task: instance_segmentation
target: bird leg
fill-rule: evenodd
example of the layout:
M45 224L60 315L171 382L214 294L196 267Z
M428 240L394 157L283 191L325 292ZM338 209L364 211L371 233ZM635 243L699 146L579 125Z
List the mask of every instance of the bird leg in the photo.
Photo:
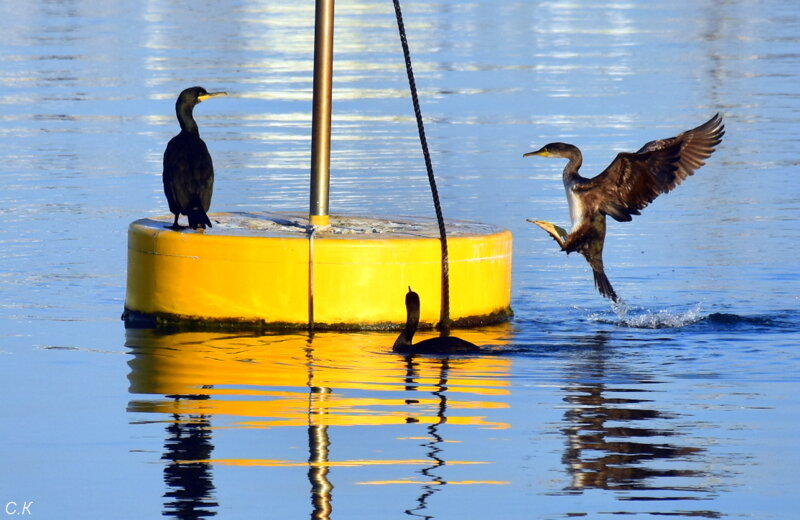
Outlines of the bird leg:
M568 236L567 231L560 227L550 222L546 221L528 219L526 220L538 226L547 232L558 243L562 250L565 250L565 247Z
M175 218L173 223L171 226L167 226L168 229L171 229L176 231L180 230L185 229L185 227L178 224L178 222L179 214L175 214Z

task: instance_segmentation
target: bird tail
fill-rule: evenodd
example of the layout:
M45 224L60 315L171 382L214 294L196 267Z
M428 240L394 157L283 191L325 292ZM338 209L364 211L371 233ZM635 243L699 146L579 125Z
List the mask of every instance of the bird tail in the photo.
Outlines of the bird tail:
M593 269L595 287L597 288L601 295L612 300L613 302L618 303L620 300L603 270L599 270Z
M205 229L206 227L211 228L212 226L211 222L205 211L198 205L197 205L187 211L187 215L189 223L189 227L192 229L196 229L200 228Z

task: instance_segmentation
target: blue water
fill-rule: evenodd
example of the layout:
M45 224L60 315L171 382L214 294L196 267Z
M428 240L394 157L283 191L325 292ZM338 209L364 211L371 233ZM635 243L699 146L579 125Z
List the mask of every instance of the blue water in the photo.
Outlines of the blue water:
M119 320L125 291L127 225L140 217L167 214L160 178L162 150L177 128L172 106L179 90L196 84L231 95L204 103L195 113L217 167L213 211L303 210L307 206L313 25L313 3L237 2L3 2L0 100L0 514L46 518L509 518L715 518L782 519L795 517L800 324L800 185L796 182L800 136L800 8L789 2L597 2L433 1L402 4L445 216L505 226L514 233L513 322L460 335L489 346L485 354L455 358L406 358L389 353L392 333L266 335L126 331ZM433 216L391 4L338 0L337 11L331 210L336 213ZM605 254L607 274L627 305L615 308L597 295L583 258L561 254L548 236L524 220L537 217L567 226L560 161L520 156L556 139L582 148L585 176L601 171L615 154L698 125L717 112L723 113L728 134L704 168L629 223L610 222Z

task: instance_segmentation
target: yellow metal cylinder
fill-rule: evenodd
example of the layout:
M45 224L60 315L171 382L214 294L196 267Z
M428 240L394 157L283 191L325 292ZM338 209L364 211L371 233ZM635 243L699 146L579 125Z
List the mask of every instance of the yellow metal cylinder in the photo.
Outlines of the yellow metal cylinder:
M168 229L172 217L140 219L129 226L127 293L125 303L127 317L148 317L164 322L228 325L252 325L265 328L306 328L312 311L315 328L346 329L374 329L395 327L405 322L404 296L410 286L419 293L422 301L421 326L435 326L439 317L441 273L440 247L435 222L424 219L385 219L331 216L331 227L316 232L310 244L308 216L299 214L210 214L214 227L204 232ZM448 221L451 304L451 319L459 326L505 321L510 314L512 237L509 231L483 224Z
M320 215L310 214L309 216L310 224L314 226L326 227L330 225L330 217L328 214Z

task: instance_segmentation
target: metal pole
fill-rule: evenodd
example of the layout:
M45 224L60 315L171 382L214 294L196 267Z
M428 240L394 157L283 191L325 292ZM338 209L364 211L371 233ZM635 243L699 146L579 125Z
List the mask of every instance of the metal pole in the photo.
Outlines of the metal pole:
M331 223L328 212L329 192L331 124L334 13L334 0L316 0L313 100L310 199L309 221L312 225L327 226Z

